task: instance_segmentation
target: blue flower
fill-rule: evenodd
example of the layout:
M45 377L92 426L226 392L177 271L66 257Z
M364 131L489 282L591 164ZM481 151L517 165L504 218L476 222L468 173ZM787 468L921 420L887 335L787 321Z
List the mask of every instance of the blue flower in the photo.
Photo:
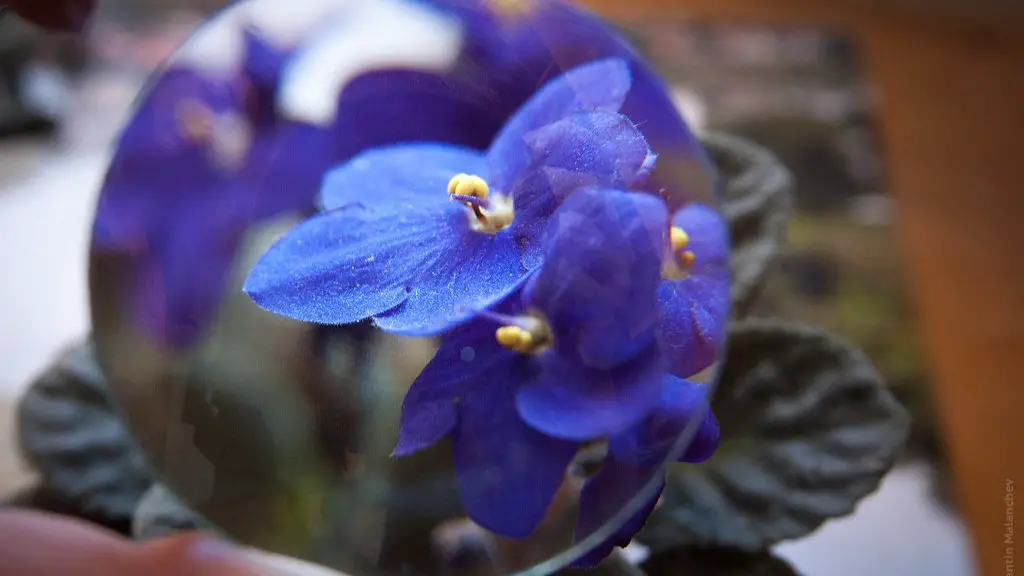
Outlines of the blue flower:
M585 186L628 189L642 184L656 160L640 133L630 120L617 112L631 85L626 63L613 58L581 66L550 82L509 119L486 153L440 144L409 144L379 148L360 154L327 175L321 199L327 212L310 219L289 232L264 255L251 272L244 289L256 303L272 311L296 319L325 324L346 324L372 317L382 330L412 335L435 335L472 316L474 309L487 308L516 290L543 259L542 235L548 218L570 193Z
M404 401L396 456L410 454L451 434L460 496L471 518L494 532L519 538L530 533L541 519L582 441L614 435L630 428L647 415L659 399L665 371L655 335L658 323L657 289L669 220L663 202L651 195L589 188L571 195L551 220L549 249L545 264L520 293L452 331L412 386ZM545 434L535 428L542 423Z
M526 537L537 527L566 476L567 468L585 442L608 438L609 453L600 471L586 483L581 494L577 541L601 527L657 477L686 426L702 417L696 439L678 461L694 462L709 458L718 444L717 424L708 411L704 386L667 375L657 334L660 316L657 292L667 247L669 222L664 203L651 195L586 188L571 195L551 219L546 262L520 292L447 334L438 352L411 387L403 405L396 456L408 455L450 436L454 452L456 480L464 506L472 519L495 533L511 537ZM631 537L642 525L657 500L656 493L614 536L577 564L591 564Z
M671 255L663 271L664 279L658 290L662 311L660 330L663 346L669 359L671 373L680 377L689 377L709 367L715 360L724 342L726 325L729 317L730 281L728 228L726 222L718 212L702 204L692 203L677 211L672 218L671 243Z

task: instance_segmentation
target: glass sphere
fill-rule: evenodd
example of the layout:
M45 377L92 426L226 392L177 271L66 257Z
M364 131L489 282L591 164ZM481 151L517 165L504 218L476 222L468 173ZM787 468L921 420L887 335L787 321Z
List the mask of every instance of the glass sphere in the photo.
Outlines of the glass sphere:
M707 460L717 447L718 427L707 408L729 308L728 242L712 165L675 106L670 89L608 23L580 8L558 0L269 0L236 3L202 25L145 88L112 156L97 209L91 252L91 299L97 349L116 401L161 481L202 521L238 542L358 575L396 571L427 575L485 565L501 573L593 565L630 540L657 504L667 464Z

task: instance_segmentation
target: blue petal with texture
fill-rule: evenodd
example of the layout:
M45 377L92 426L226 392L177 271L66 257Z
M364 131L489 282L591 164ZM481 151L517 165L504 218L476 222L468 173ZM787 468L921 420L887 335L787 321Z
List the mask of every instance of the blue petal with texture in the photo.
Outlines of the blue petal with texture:
M487 153L492 172L493 183L499 188L508 189L514 184L517 177L530 164L530 151L526 141L527 134L574 113L603 111L615 113L619 110L629 91L631 80L628 64L624 60L613 58L590 62L572 69L544 85L512 115L493 141Z
M528 358L520 356L502 356L510 361L486 373L478 384L487 388L479 393L469 395L459 404L458 423L452 435L457 486L463 503L470 518L485 528L506 537L522 538L531 534L543 518L555 494L565 477L566 470L578 450L578 444L551 438L532 429L522 422L515 409L515 393L521 383L529 377Z
M641 184L654 166L655 158L641 132L625 117L616 113L597 112L569 116L528 134L524 137L531 154L531 161L513 188L516 210L516 227L525 235L535 237L541 233L547 219L571 193L585 187L591 187L629 190ZM530 243L523 253L524 265L532 269L543 257L540 243Z
M656 295L661 278L662 259L667 242L668 217L663 201L651 195L600 189L586 189L577 192L568 198L548 224L546 262L529 284L523 298L529 305L542 311L554 331L555 348L558 354L575 357L584 368L610 368L631 359L652 344L659 317L659 307Z
M363 152L328 172L324 178L320 198L321 207L327 211L353 204L362 204L367 206L397 205L395 210L400 210L408 201L411 209L421 197L428 203L431 199L448 201L448 184L452 177L460 173L475 174L487 180L489 174L482 155L471 149L443 144L414 143L380 147ZM391 211L391 206L383 208Z
M650 346L636 358L613 369L590 369L550 352L539 357L541 369L539 377L519 391L516 405L523 420L536 429L554 437L578 441L586 441L615 435L631 427L641 420L658 401L664 368L662 358L656 346Z
M324 185L324 203L339 209L315 217L298 226L272 247L252 270L244 288L259 305L295 319L328 324L346 324L377 315L377 325L390 332L414 335L437 334L470 317L475 310L494 304L519 286L526 274L519 261L519 249L510 233L482 234L471 230L466 208L448 199L447 184L452 175L480 164L478 154L456 147L423 144L390 147L361 154L329 174Z
M403 402L399 431L399 437L393 456L404 456L430 446L452 431L456 424L459 404L466 398L475 393L490 394L490 374L515 369L518 354L500 346L494 336L493 323L485 320L475 320L459 326L446 335L436 354L414 381Z

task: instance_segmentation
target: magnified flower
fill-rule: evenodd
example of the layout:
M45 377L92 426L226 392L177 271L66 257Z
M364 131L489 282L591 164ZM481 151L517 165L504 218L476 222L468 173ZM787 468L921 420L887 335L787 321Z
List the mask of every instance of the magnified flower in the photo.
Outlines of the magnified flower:
M595 189L577 191L565 202L551 222L552 237L545 265L523 290L493 312L486 312L453 331L410 389L403 405L397 456L413 453L451 434L460 496L471 518L496 533L519 538L530 533L541 520L581 442L622 433L646 416L658 401L665 372L655 336L658 320L656 293L669 220L663 202L651 195ZM534 421L544 422L546 434L537 431Z
M84 29L95 9L96 0L52 0L44 3L38 0L6 0L0 7L1 12L4 4L27 21L47 29L70 32L80 32Z
M472 316L473 310L489 307L515 290L541 262L544 250L540 239L548 217L571 192L589 186L627 189L642 184L656 159L632 121L616 112L630 87L629 72L623 60L601 60L572 70L545 86L510 119L486 153L441 144L409 144L381 148L362 153L327 175L321 199L329 211L298 225L267 252L251 272L244 288L258 305L285 316L325 324L347 324L371 317L385 331L418 335L437 334Z
M576 540L584 539L606 523L658 476L687 425L699 424L696 438L678 461L695 462L709 458L719 443L717 424L708 410L704 386L667 375L656 334L659 324L659 304L656 296L667 238L668 218L663 202L649 195L587 188L572 195L552 218L549 252L542 267L520 293L451 332L411 388L403 405L396 456L408 455L450 435L454 452L456 479L464 506L472 520L494 532L509 537L527 537L544 517L571 461L587 441L608 439L609 452L599 472L585 484L581 497ZM603 545L575 563L580 566L595 564L616 545L623 545L640 529L656 503L660 490Z

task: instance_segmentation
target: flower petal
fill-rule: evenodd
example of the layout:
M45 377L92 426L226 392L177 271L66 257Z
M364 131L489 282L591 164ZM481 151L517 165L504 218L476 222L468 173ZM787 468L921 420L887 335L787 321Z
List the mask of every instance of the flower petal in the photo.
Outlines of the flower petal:
M247 210L253 221L290 212L312 213L325 173L335 164L335 158L329 144L334 135L329 132L312 125L282 121L278 121L276 125L256 131L248 157L246 167L232 183L236 188L239 210Z
M548 227L547 240L548 247L545 264L529 283L524 299L529 305L542 311L551 324L558 353L577 357L584 366L590 368L609 368L630 360L651 344L659 318L659 306L656 296L661 277L662 258L667 242L667 215L663 201L651 195L598 189L585 189L573 194L555 214Z
M410 336L431 336L439 334L468 319L479 310L490 307L518 289L528 279L528 273L520 263L518 246L514 237L506 232L491 236L470 231L466 225L466 217L460 210L449 229L436 229L438 234L448 234L433 239L436 260L421 272L409 286L408 298L400 305L375 317L375 324L384 331Z
M652 149L658 152L658 161L646 189L657 192L665 198L672 211L687 202L697 199L705 200L717 197L718 180L715 167L701 143L680 113L677 103L673 101L673 90L657 72L638 56L632 63L633 86L620 111L641 127Z
M722 271L714 275L692 276L679 280L665 280L659 286L658 295L662 308L660 327L660 338L671 374L681 377L690 377L707 368L714 363L724 344L729 304L729 285L726 272Z
M599 472L585 484L580 497L580 509L575 538L578 542L600 530L634 499L646 494L657 473L663 476L663 471L659 467L638 469L619 462L612 458L607 458ZM573 567L591 567L597 564L611 553L614 547L628 545L632 538L644 525L656 506L665 485L663 477L653 493L646 497L640 508L614 531L608 538L572 563Z
M717 448L718 436L718 426L708 406L708 388L701 384L666 375L663 382L660 400L647 417L632 429L611 439L609 443L609 451L618 460L635 467L657 467L664 464L690 425L699 426L679 461L698 461L708 459ZM702 421L698 424L693 423L696 418Z
M272 247L252 270L245 288L256 302L267 309L300 320L331 324L346 324L396 309L376 319L380 328L401 334L434 335L471 316L474 309L487 307L517 288L525 278L514 237L506 233L491 235L472 232L466 208L448 200L447 183L451 176L479 160L479 156L461 148L433 145L409 145L371 151L357 157L331 173L325 182L325 202L339 210L317 216L298 226ZM375 203L377 190L388 196Z
M615 435L628 429L644 418L659 399L664 367L660 352L652 345L633 360L610 370L589 369L576 363L567 362L561 356L550 351L540 357L541 370L539 378L519 391L516 404L520 415L526 423L545 434L569 440L586 441Z
M251 26L245 26L242 31L244 52L242 69L248 82L247 89L247 110L257 124L270 126L276 119L276 98L286 63L292 55L291 51L276 45Z
M395 307L406 299L416 275L432 266L438 257L437 240L441 234L450 233L445 211L451 204L409 211L410 216L400 221L394 213L379 212L357 205L315 216L294 228L270 248L250 271L244 289L257 304L273 312L300 320L328 324L353 323Z
M242 66L248 79L259 86L269 88L276 88L280 82L286 62L291 55L291 51L276 45L268 39L258 30L251 26L245 26L242 31L244 51Z
M707 461L715 454L719 447L721 439L721 432L717 419L711 409L704 411L704 416L693 438L685 450L676 460L677 462L690 463L699 463Z
M601 111L614 113L618 111L626 97L631 84L629 67L624 59L611 58L591 62L572 69L547 83L519 108L497 135L487 153L488 163L491 168L494 185L500 189L507 190L511 188L520 174L530 164L530 153L526 140L527 134L575 113Z
M502 370L493 370L481 375L485 389L465 397L459 407L459 422L452 435L457 483L461 499L471 519L488 530L507 537L522 538L530 534L542 520L555 494L565 477L566 470L578 450L578 444L548 437L526 426L517 415L514 403L515 392L522 381L529 377L529 358L519 355Z
M477 151L456 146L419 143L380 147L361 153L329 172L324 179L320 200L324 210L331 210L356 203L367 205L398 205L398 209L405 209L399 205L407 201L414 202L420 197L448 200L447 187L452 177L461 173L475 174L487 180L488 174L482 155Z
M206 204L193 204L177 218L168 223L141 254L132 255L130 293L134 318L148 334L162 343L181 348L203 335L228 289L230 275L243 229L232 218L233 205L225 200Z
M504 374L517 369L518 354L500 346L494 336L494 325L488 320L474 320L458 327L445 336L436 354L414 381L403 402L398 442L392 456L404 456L430 446L445 436L456 426L458 406L464 399L475 393L489 394L492 388L490 374Z
M536 238L543 230L545 221L570 194L583 187L592 187L628 190L643 182L654 165L655 157L639 130L624 116L612 113L597 112L571 116L532 132L525 136L531 155L531 163L518 179L513 191L516 209L516 229L518 234ZM530 267L535 259L540 258L540 244L532 241L524 252L524 264Z

